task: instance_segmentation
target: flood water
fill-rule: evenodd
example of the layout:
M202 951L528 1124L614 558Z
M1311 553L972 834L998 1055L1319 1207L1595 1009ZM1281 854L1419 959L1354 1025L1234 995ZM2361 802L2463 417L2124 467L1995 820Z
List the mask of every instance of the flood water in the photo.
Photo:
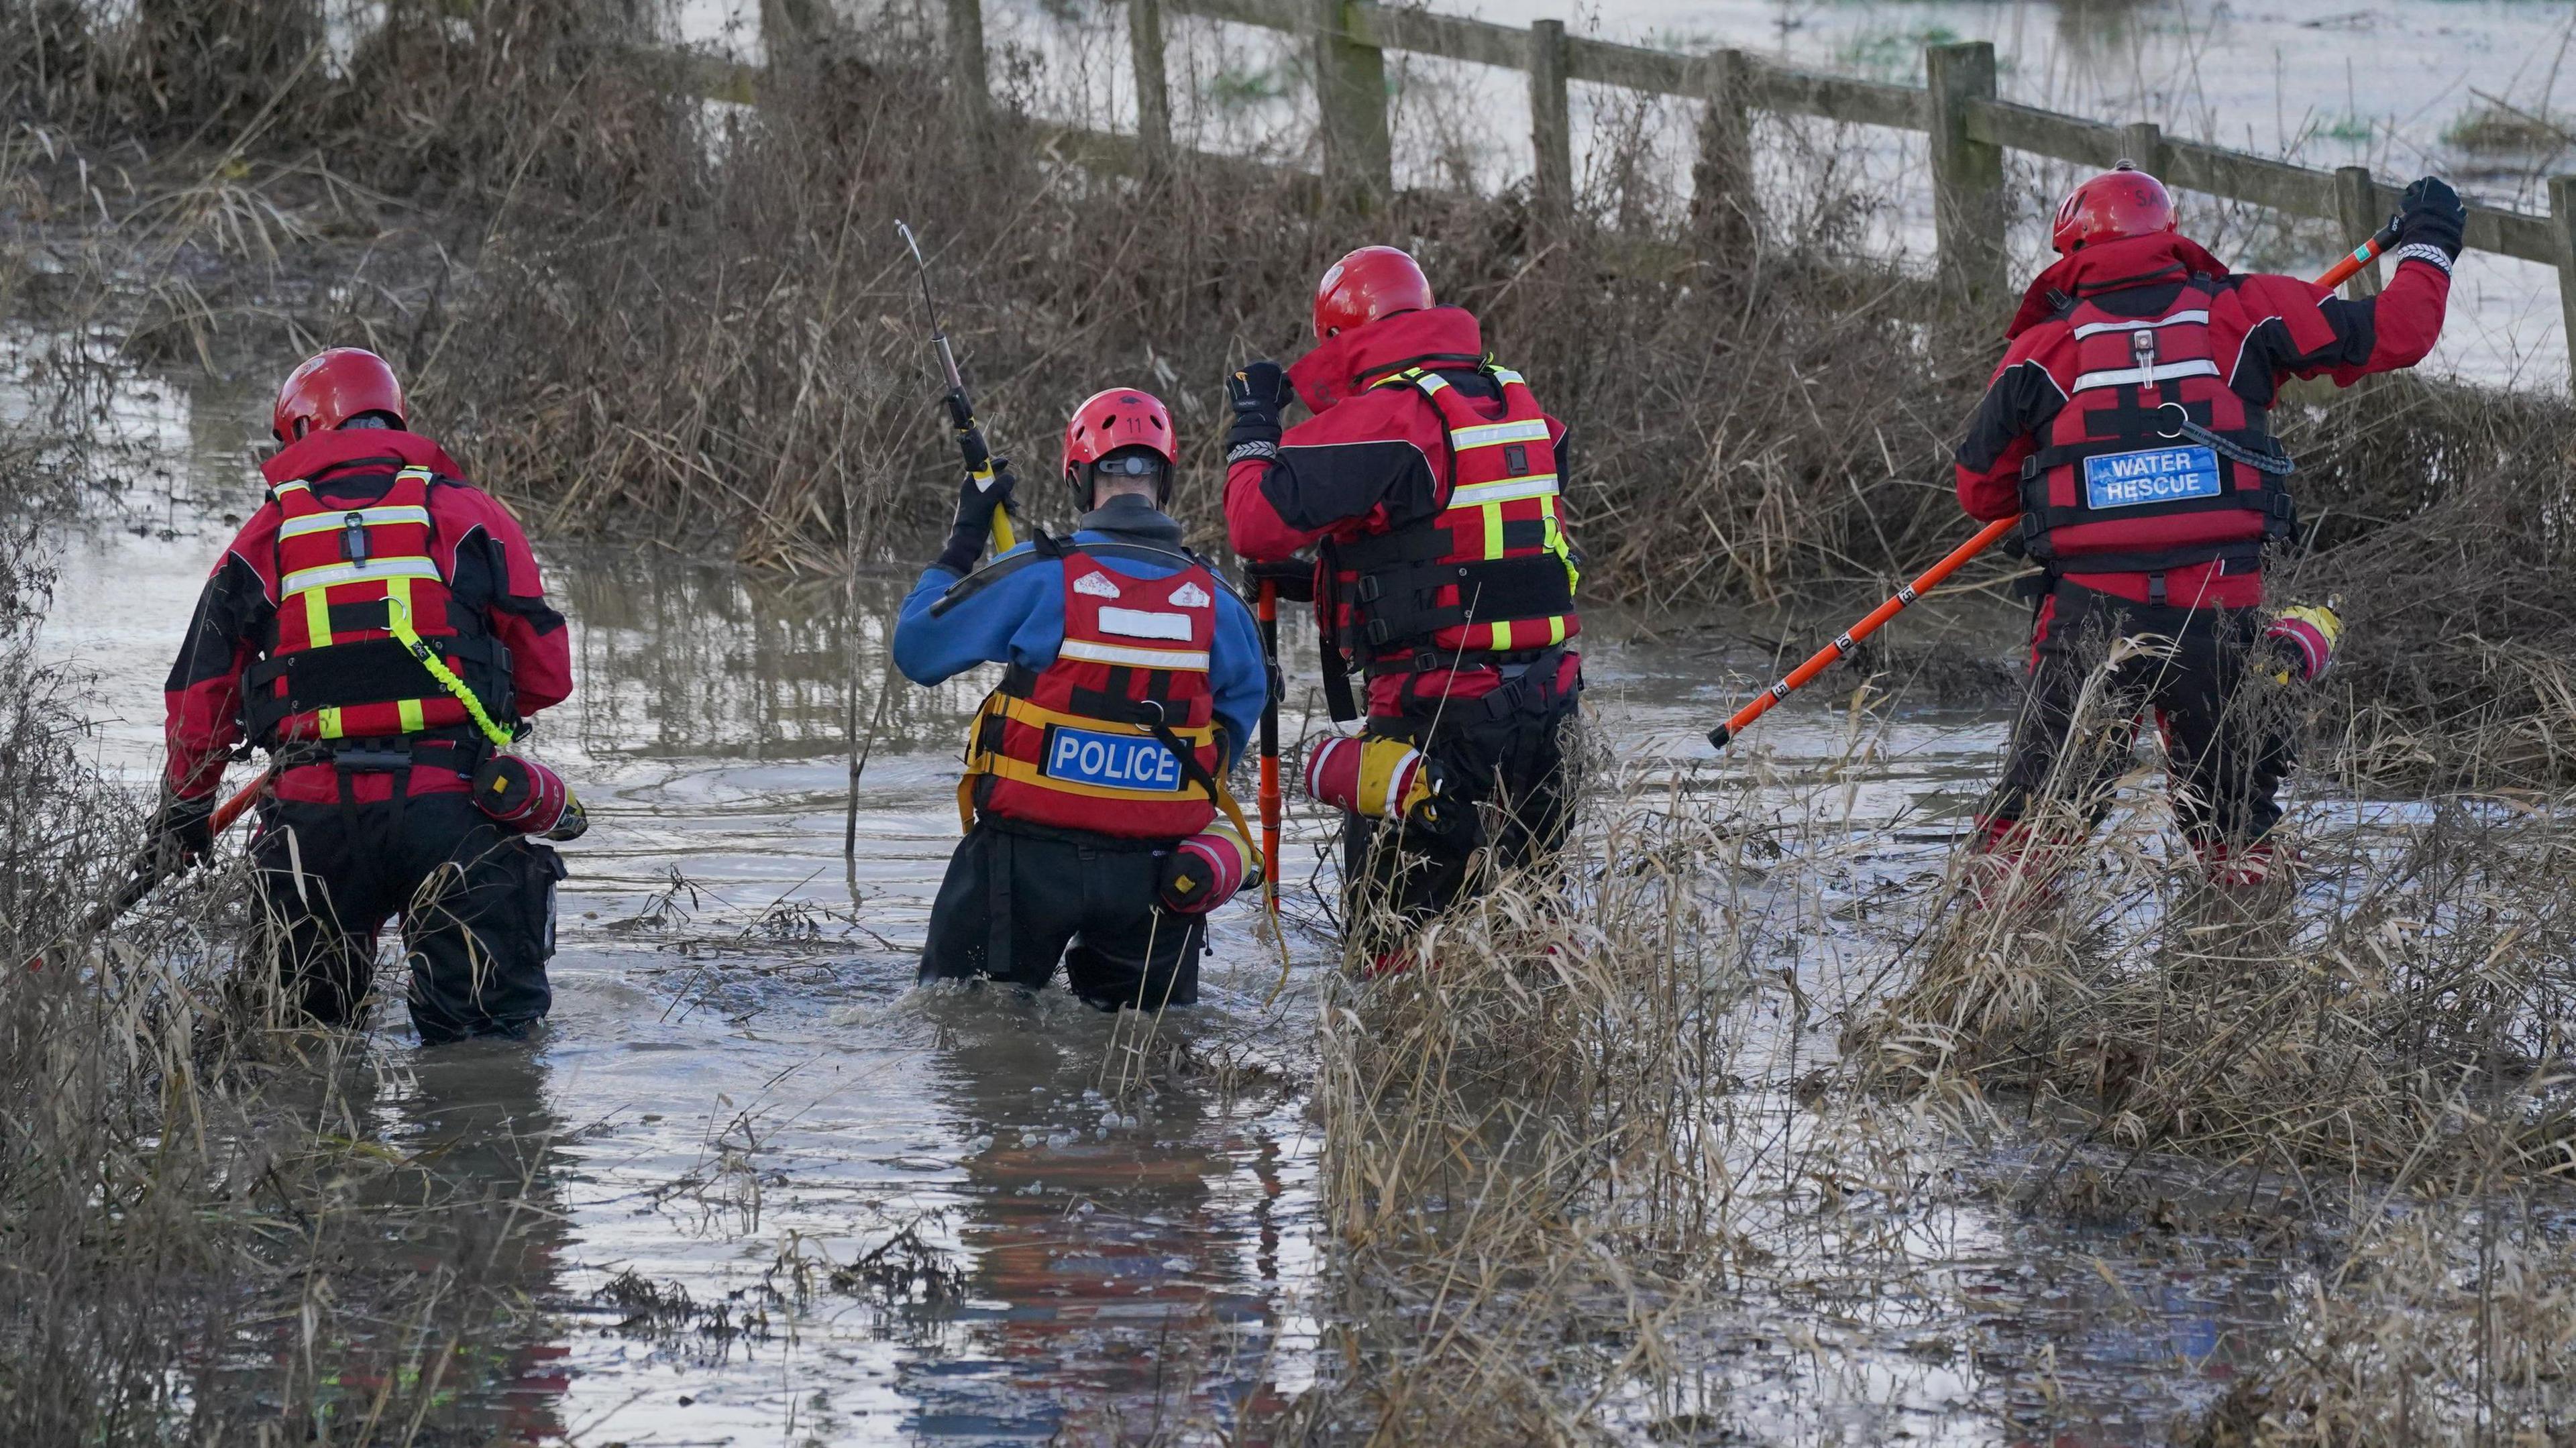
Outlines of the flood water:
M641 1445L1215 1441L1269 1417L1314 1381L1330 1226L1318 1218L1318 1121L1308 1102L1317 998L1336 951L1314 908L1291 909L1286 984L1246 902L1216 916L1200 1007L1110 1021L1054 991L1034 1000L913 989L913 960L956 825L956 744L985 680L894 694L859 789L855 862L842 858L848 729L874 717L885 618L907 574L784 585L662 550L540 547L577 638L578 690L544 719L534 747L576 780L596 825L568 854L552 1021L536 1042L419 1049L398 1006L378 1012L368 1127L405 1152L432 1146L538 1221L514 1285L538 1309L522 1340L492 1345L469 1407L506 1441ZM1772 1441L2157 1443L2275 1337L2306 1269L2226 1241L2064 1223L1962 1190L1871 1208L1903 1269L1806 1284L1809 1296L1723 1293L1684 1331L1729 1428ZM127 445L56 539L62 576L46 635L55 654L94 671L98 756L144 788L157 761L161 679L207 564L259 490L247 463L260 400L218 385L135 378L117 391L109 425ZM1839 890L1854 901L1927 888L1991 764L2003 727L1992 708L1900 712L1840 797L1854 834L1880 837ZM1705 726L1769 668L1758 625L1716 625L1651 640L1609 616L1588 662L1598 723L1631 764L1705 759ZM1819 699L1766 720L1763 740L1790 773L1847 756L1847 720ZM1825 1024L1778 1028L1779 1059L1740 1065L1785 1141L1803 1130L1784 1084L1831 1045ZM1293 817L1292 894L1318 883L1328 828ZM1678 1427L1609 1405L1629 1441L1745 1441ZM1789 961L1820 977L1866 941L1811 939ZM1187 1068L1137 1064L1177 1043Z

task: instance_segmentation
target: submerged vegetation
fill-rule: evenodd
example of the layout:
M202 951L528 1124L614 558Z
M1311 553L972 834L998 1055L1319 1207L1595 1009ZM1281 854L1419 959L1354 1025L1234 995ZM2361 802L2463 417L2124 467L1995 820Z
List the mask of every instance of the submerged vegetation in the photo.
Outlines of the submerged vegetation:
M52 0L1 13L0 310L79 340L22 358L42 407L0 449L0 656L16 683L0 723L0 958L47 963L0 980L0 1440L35 1443L464 1441L460 1403L528 1369L487 1348L589 1312L622 1333L731 1340L815 1293L874 1294L914 1326L974 1292L916 1222L852 1262L782 1253L770 1298L717 1305L630 1271L584 1301L534 1302L498 1284L555 1229L543 1185L369 1127L400 1086L353 1044L291 1029L229 969L245 938L238 882L207 877L105 939L80 914L131 846L132 800L72 747L81 687L35 648L47 601L34 523L76 474L96 374L131 361L262 371L320 341L366 340L419 380L420 409L550 537L590 529L729 544L755 566L835 572L926 536L946 495L912 285L887 236L899 214L936 241L950 328L1032 479L1060 409L1114 373L1168 389L1198 478L1215 476L1223 367L1297 346L1304 281L1362 230L1405 239L1577 428L1571 509L1592 596L1660 610L1855 588L1916 562L1957 532L1945 448L1997 345L1861 243L1870 214L1821 131L1765 136L1796 183L1695 210L1656 164L1602 165L1574 223L1553 229L1520 197L1408 192L1365 223L1323 204L1309 175L1192 153L1134 175L1082 166L1046 123L952 106L926 21L901 14L780 59L749 108L687 96L688 67L640 48L619 5L394 2L343 54L300 0L138 5L128 21ZM2576 418L2564 400L2397 378L2282 408L2312 532L2282 577L2293 592L2342 598L2354 641L2307 712L2298 887L2249 906L2199 891L2151 802L2126 812L2055 898L1972 915L1950 897L1945 840L1907 844L1853 800L1888 762L1888 700L1854 680L1844 756L1794 771L1756 746L1720 769L1605 760L1568 852L1416 942L1416 971L1326 985L1301 1087L1323 1137L1316 1383L1295 1400L1190 1417L1158 1442L1719 1442L1776 1431L1900 1358L1972 1375L2011 1334L2077 1336L2099 1314L2153 1342L2170 1315L2074 1254L1972 1271L1967 1235L2037 1218L2164 1240L2197 1271L2273 1274L2291 1320L2204 1378L2214 1345L2178 1348L2157 1431L2211 1445L2557 1441L2576 1431L2575 1107L2568 1080L2576 759ZM1135 1046L1118 1094L1185 1077L1237 1085L1236 1063ZM818 921L782 901L759 946L819 940ZM731 1145L686 1191L760 1180ZM2008 1416L2036 1432L2055 1382L2032 1380ZM1277 74L1247 69L1238 98L1271 99ZM1214 489L1197 489L1188 520L1213 537ZM674 1001L713 997L692 965Z

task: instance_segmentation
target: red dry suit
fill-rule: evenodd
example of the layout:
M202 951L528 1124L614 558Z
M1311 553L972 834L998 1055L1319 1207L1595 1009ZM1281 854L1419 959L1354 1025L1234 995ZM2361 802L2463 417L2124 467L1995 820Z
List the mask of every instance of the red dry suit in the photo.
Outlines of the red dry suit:
M2035 278L2007 332L2010 344L1956 452L1957 489L1966 512L1985 521L2031 512L2035 553L2075 585L2136 602L2251 607L2262 602L2259 546L2288 528L2287 496L2262 471L2172 427L2179 414L2252 456L2278 452L2264 424L2282 380L2327 375L2339 383L2420 362L2439 335L2450 281L2446 270L2422 256L2401 261L2379 297L2349 302L2288 275L2233 275L2197 244L2168 232L2091 245L2062 259Z
M463 706L406 656L390 629L394 606L504 724L560 702L571 691L569 637L561 615L548 606L525 534L500 502L458 478L462 470L436 443L407 431L361 428L312 433L262 465L272 494L242 527L213 569L166 687L167 784L182 797L201 798L217 789L225 757L242 739L325 751L375 740L477 738ZM282 801L333 802L342 799L339 772L321 761L285 770L275 788ZM454 769L408 770L409 795L463 792L469 781ZM368 771L349 777L356 803L390 799L396 772Z
M1232 547L1247 560L1277 561L1318 543L1318 622L1348 668L1367 673L1367 713L1381 717L1405 713L1407 702L1480 699L1505 681L1504 671L1553 652L1556 691L1572 690L1580 661L1562 646L1580 631L1572 594L1578 569L1557 508L1566 428L1542 410L1518 374L1488 363L1476 319L1452 306L1395 315L1328 339L1291 367L1287 375L1314 416L1285 431L1275 456L1243 458L1228 469L1226 508Z

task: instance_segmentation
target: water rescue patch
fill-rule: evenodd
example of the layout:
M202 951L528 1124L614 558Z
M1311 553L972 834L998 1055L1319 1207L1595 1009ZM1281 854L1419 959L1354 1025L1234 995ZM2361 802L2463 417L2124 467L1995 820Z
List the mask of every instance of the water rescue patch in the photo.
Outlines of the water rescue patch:
M2084 460L2087 507L2098 511L2185 499L2218 496L2223 490L2216 451L2203 445L2094 456Z
M1104 788L1167 793L1179 789L1183 775L1180 760L1164 743L1154 737L1104 733L1058 725L1049 727L1042 772L1050 778Z

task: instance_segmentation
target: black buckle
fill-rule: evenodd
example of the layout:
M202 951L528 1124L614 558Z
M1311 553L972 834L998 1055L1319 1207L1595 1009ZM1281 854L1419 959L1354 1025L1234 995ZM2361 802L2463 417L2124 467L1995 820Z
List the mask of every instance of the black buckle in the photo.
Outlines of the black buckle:
M1391 638L1391 630L1384 619L1372 619L1365 625L1364 636L1367 642L1374 646L1384 646Z
M1437 650L1429 648L1415 650L1411 663L1411 670L1415 673L1426 673L1442 667L1447 657Z
M1379 576L1372 574L1361 574L1356 580L1353 591L1356 601L1362 604L1375 603L1382 595L1383 589Z

